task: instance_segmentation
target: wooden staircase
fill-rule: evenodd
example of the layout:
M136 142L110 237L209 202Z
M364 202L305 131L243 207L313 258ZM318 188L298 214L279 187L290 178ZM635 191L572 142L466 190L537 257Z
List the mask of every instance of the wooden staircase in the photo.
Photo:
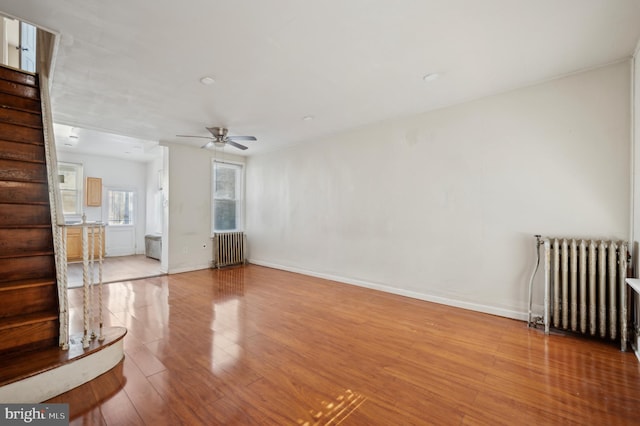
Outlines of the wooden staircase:
M0 356L9 355L58 346L59 325L56 274L43 133L40 94L37 76L10 68L0 66Z

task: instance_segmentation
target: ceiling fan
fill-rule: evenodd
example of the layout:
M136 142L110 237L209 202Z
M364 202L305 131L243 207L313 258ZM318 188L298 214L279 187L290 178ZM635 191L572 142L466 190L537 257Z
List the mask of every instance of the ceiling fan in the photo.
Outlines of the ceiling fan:
M228 144L242 150L246 150L247 146L237 143L237 141L257 141L256 137L252 136L228 136L228 129L221 127L207 127L206 129L213 135L210 137L187 135L175 135L178 137L188 137L193 138L210 139L207 143L200 148L223 147Z

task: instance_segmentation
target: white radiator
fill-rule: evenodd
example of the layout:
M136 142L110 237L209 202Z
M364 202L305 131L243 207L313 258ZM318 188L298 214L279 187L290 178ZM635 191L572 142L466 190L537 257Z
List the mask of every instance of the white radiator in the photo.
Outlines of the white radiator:
M227 233L215 233L213 239L213 267L218 268L245 263L245 237L243 232L231 232Z
M627 275L627 242L605 241L548 238L544 240L545 264L545 331L549 332L550 327L595 337L613 340L620 339L622 350L626 350L628 316L627 293L625 279Z

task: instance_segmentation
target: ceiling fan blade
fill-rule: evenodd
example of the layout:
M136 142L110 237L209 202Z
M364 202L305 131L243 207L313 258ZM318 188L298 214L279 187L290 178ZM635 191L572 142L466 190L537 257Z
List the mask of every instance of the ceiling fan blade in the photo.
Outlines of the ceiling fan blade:
M201 146L202 149L209 148L211 148L214 144L214 143L211 139L210 141L205 144L206 145Z
M182 137L193 138L210 139L210 140L213 138L209 137L198 136L190 135L176 135L176 137Z
M228 135L227 140L234 141L257 141L257 138L253 136L229 136Z
M242 150L246 150L247 148L246 146L239 144L231 140L227 140L226 144L227 143L232 146L233 146Z

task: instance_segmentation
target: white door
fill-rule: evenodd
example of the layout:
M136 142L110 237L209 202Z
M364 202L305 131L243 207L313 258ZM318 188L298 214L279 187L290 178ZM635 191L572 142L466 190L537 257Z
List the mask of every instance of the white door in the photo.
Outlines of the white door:
M110 257L132 255L136 254L136 227L135 221L137 209L136 194L134 190L107 188L104 195L105 199L103 204L107 210L104 215L107 219L107 226L105 232L105 247L106 255Z
M36 27L24 22L20 22L20 68L25 71L34 72L36 71Z

